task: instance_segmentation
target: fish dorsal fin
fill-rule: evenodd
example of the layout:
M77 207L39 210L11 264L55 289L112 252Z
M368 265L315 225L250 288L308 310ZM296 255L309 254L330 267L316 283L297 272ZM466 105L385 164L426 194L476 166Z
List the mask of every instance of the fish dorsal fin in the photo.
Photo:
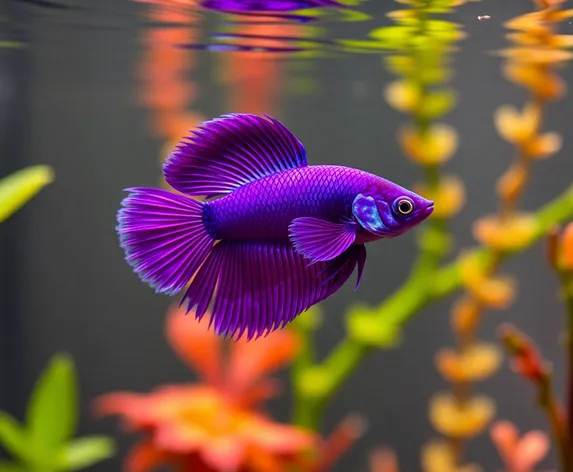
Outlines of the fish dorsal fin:
M306 151L303 145L292 132L277 120L267 115L261 116L235 113L225 115L203 123L189 137L183 138L164 165L164 175L167 182L176 190L188 195L210 197L229 193L253 181L290 169L307 166Z
M335 223L312 217L300 217L293 220L289 228L289 235L296 252L308 259L313 263L320 261L328 261L336 258L350 247L355 239L358 225L352 221L344 221L340 223Z

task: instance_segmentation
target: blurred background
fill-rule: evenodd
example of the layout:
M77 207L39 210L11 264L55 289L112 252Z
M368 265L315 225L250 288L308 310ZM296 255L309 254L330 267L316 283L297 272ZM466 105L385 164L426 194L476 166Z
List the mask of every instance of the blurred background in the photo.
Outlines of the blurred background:
M114 419L95 419L90 404L97 395L118 390L148 391L158 384L187 381L194 376L175 356L163 336L166 310L175 299L159 295L141 283L126 263L114 229L124 187L160 185L162 160L178 138L200 121L230 112L268 113L280 119L306 145L309 162L357 166L408 187L419 178L419 169L402 157L395 136L397 126L407 120L383 101L382 90L391 80L378 52L348 51L328 44L339 39L364 39L371 30L390 23L385 14L397 7L392 0L357 1L353 21L343 14L328 15L309 23L286 17L272 23L248 16L231 24L220 12L203 9L191 2L179 9L176 2L152 4L125 0L4 0L0 25L3 44L21 46L0 48L0 176L35 163L52 166L56 179L42 194L0 227L0 408L21 419L31 388L53 352L65 350L76 360L82 404L79 434L110 434L118 439L119 455L88 470L119 471L122 456L135 439L119 433ZM327 408L323 429L329 432L347 412L359 411L368 418L369 431L335 466L336 472L367 470L367 453L379 443L394 447L404 471L420 471L419 447L435 434L428 420L427 403L432 394L446 385L432 364L437 348L453 344L448 315L451 297L423 311L406 325L401 344L395 349L377 351L361 363ZM500 59L489 53L506 45L502 22L532 9L530 0L485 0L459 8L452 19L464 26L469 36L456 54L453 86L460 94L459 106L443 120L456 126L460 139L458 153L446 167L466 182L467 204L451 224L457 250L475 245L470 229L475 218L496 209L495 180L508 166L514 150L496 134L492 116L500 103L523 103L525 92L501 78ZM507 271L519 274L519 297L510 309L485 316L480 328L481 339L493 340L496 327L507 319L534 337L545 357L554 360L557 391L564 391L563 355L557 336L563 329L562 307L556 297L557 285L545 261L541 243L507 264ZM328 352L344 334L342 316L345 306L358 300L376 304L395 289L406 276L415 256L414 233L371 245L362 285L356 294L351 283L322 304L326 318L316 337L318 357ZM573 172L571 128L573 114L570 98L550 105L546 117L547 127L564 133L565 144L557 157L537 165L521 207L535 209L570 183ZM541 412L533 407L536 394L520 379L508 373L505 363L500 373L480 385L480 389L495 397L502 417L518 419L520 429L547 428ZM478 460L488 472L501 468L501 462L487 435L471 443L467 459ZM281 376L287 383L284 395L270 402L270 410L278 420L289 421L291 400L287 375ZM298 38L298 51L290 41L271 39L276 35ZM543 468L556 468L554 453L543 462ZM221 30L239 35L233 41L223 40ZM573 77L570 67L561 76L569 83ZM240 37L253 32L269 40ZM565 23L564 30L573 33L573 24Z

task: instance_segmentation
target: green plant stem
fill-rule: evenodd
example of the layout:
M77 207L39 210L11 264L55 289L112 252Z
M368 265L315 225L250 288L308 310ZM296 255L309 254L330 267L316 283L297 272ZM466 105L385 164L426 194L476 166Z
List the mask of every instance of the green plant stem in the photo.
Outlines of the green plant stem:
M390 320L398 326L402 325L430 303L443 298L455 291L461 286L460 268L462 256L458 256L455 260L431 273L427 271L432 265L432 257L437 257L429 251L424 251L405 283L394 293L373 310L379 319ZM356 366L370 353L372 347L361 344L348 336L339 343L320 365L305 365L304 369L319 369L323 371L323 376L328 380L326 386L319 395L310 397L301 393L295 382L295 412L294 423L306 427L317 429L320 416L328 400L348 377ZM570 186L566 191L536 212L535 217L537 225L529 245L525 249L539 240L553 227L573 218L573 186ZM476 257L482 264L488 264L494 255L490 249L482 247L470 251L468 255ZM503 254L503 260L518 254L520 250Z

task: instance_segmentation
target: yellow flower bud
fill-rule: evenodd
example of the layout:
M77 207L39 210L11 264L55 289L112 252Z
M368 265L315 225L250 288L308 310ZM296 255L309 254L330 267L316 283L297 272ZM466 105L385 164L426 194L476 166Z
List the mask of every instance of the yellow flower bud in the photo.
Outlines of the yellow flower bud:
M396 109L403 112L408 112L413 110L416 106L420 98L418 89L414 85L409 82L400 80L401 81L396 81L388 85L385 89L383 95L387 102Z
M436 356L436 365L441 374L448 380L453 383L464 382L474 382L485 379L490 376L499 368L502 357L501 352L495 345L482 343L480 344L475 344L462 352L457 352L451 349L443 349L438 352Z
M478 264L476 260L472 258L467 257L462 259L461 264L461 278L464 285L472 294L480 304L491 308L504 309L508 307L514 299L516 290L516 280L508 277L491 277L484 273L482 266Z
M526 169L522 166L512 166L500 177L497 186L497 192L500 198L505 201L512 201L516 198L527 183L528 174Z
M432 189L426 184L419 184L415 187L415 191L426 198L435 201L435 208L433 216L439 218L451 218L461 210L465 201L465 191L463 183L460 179L452 176L445 176L440 181L436 189Z
M534 217L528 214L514 214L502 220L497 216L493 216L485 217L477 221L474 225L474 237L480 242L486 246L501 251L514 251L522 249L528 246L535 235L537 226Z
M432 440L423 447L421 460L422 464L422 468L424 472L482 472L481 468L475 464L471 464L459 466L455 464L455 458L452 450L449 444L444 441L438 440Z
M531 105L527 105L521 114L514 106L506 105L499 108L495 114L495 123L498 131L502 138L511 143L524 143L531 139L535 133L539 122L539 111Z
M479 322L480 316L480 307L472 297L465 296L458 299L453 306L451 316L451 324L452 328L459 336L473 331Z
M537 159L541 159L549 157L559 151L562 145L562 138L557 132L550 132L537 136L526 144L524 147L524 153L529 157Z
M435 429L442 434L448 437L461 438L468 438L473 437L482 432L487 426L495 414L495 405L489 398L481 396L473 397L461 403L450 394L437 394L432 399L430 403L430 419Z
M414 128L410 126L404 126L399 132L399 142L405 154L413 161L421 165L432 165L441 164L450 159L457 149L458 141L457 135L454 129L447 125L443 124L436 124L428 129L428 131L422 135Z

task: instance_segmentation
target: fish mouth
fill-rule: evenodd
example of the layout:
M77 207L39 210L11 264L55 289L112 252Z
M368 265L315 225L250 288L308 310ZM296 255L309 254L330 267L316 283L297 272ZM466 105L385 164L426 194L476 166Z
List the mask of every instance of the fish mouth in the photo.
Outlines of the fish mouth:
M424 210L424 216L427 217L431 215L434 209L434 203L435 202L431 201Z

